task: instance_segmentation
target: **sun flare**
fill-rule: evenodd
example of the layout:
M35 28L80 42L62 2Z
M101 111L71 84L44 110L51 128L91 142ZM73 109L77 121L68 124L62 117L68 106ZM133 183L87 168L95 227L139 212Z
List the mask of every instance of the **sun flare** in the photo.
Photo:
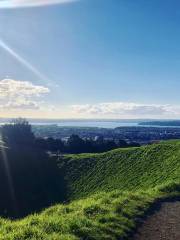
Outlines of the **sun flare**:
M28 7L34 7L47 5L60 4L76 1L74 0L1 0L0 3L0 8L11 8Z

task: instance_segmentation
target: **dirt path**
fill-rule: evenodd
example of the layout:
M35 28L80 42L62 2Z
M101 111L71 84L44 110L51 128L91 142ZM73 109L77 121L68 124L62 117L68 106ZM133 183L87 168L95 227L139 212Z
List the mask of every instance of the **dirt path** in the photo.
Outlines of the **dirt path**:
M162 203L161 208L151 216L147 218L134 237L133 240L180 240L180 202L178 201L176 202L170 202Z

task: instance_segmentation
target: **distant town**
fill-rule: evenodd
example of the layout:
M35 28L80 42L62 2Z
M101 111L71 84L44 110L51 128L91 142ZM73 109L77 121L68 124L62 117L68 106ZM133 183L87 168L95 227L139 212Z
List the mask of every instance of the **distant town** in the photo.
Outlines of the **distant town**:
M77 135L84 139L92 139L94 140L99 137L103 137L106 140L111 140L118 141L119 139L124 140L127 142L136 142L140 144L140 145L144 145L152 143L155 141L175 139L180 139L180 127L144 127L140 126L134 127L136 126L126 127L118 127L113 129L107 128L84 127L62 127L55 125L45 125L43 126L33 125L33 131L36 136L43 138L47 138L51 137L57 139L62 139L63 141L67 141L69 137L73 134Z

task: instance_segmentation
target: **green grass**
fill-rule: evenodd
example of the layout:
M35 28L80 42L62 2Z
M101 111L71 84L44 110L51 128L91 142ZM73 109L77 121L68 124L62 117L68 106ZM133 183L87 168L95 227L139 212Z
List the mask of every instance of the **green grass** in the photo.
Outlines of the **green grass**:
M31 215L21 220L12 221L7 219L0 219L0 240L48 239L55 240L106 240L129 239L129 235L135 228L148 209L156 202L168 198L180 197L180 141L172 141L139 148L115 150L104 154L94 154L72 155L65 158L64 168L67 172L66 177L70 202L69 204L59 204L46 209L39 214Z
M173 184L168 187L161 187L161 191L157 188L150 191L130 192L125 192L115 191L108 193L102 193L96 194L86 199L73 201L73 202L67 205L57 205L47 209L40 214L29 216L22 220L14 221L0 219L0 239L3 240L39 239L64 240L87 239L91 240L96 239L100 240L119 239L128 239L130 233L135 229L137 224L144 214L151 206L153 202L168 197L180 196L178 192L174 191L178 185L176 187ZM173 192L169 193L169 188L173 189Z
M103 191L107 192L115 190L128 191L135 191L145 189L150 189L159 185L168 183L170 181L180 181L180 141L168 141L161 143L138 148L120 149L101 154L84 154L67 156L65 160L66 164L66 170L67 174L66 178L68 187L68 193L69 199L77 199L88 196L99 191Z

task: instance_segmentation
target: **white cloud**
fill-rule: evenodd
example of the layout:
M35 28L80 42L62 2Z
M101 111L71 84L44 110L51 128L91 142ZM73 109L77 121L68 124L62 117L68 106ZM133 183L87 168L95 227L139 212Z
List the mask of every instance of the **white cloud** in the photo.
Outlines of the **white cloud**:
M38 96L44 93L48 93L49 91L49 89L45 87L41 86L34 85L30 82L26 81L19 81L11 79L4 79L0 81L0 98L1 96L4 97L9 96L13 97L17 95L30 96Z
M109 102L107 103L90 104L80 105L74 105L73 104L72 109L75 114L78 114L86 116L101 117L113 117L138 118L144 118L159 117L163 117L180 116L180 106L176 106L167 104L162 105L158 104L143 104L128 102Z
M19 81L12 79L4 79L0 81L0 109L13 110L19 109L24 110L31 109L39 109L40 107L41 102L37 99L41 97L43 95L50 92L50 91L47 87L35 85L30 82L26 81Z
M76 1L78 0L17 0L11 1L13 0L1 0L0 3L0 8L9 8L24 7L41 6L45 5L60 4L72 2Z

